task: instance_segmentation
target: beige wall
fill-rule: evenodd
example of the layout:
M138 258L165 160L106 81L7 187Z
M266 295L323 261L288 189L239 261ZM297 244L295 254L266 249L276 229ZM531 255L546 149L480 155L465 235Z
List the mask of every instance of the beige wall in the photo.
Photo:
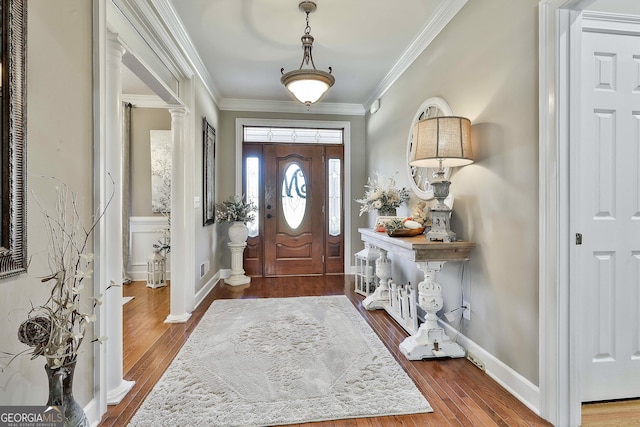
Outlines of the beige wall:
M207 118L208 123L216 129L216 149L215 194L218 201L221 182L225 180L225 175L221 174L220 169L224 163L230 161L219 156L221 143L220 136L221 124L217 107L201 81L196 78L195 93L195 110L193 116L194 123L195 153L195 168L193 172L195 182L194 195L201 198L201 207L195 210L195 264L194 269L196 288L196 293L221 269L220 262L221 255L219 251L215 225L203 226L203 208L204 204L203 185L203 117ZM204 277L200 278L200 265L207 261L210 266L209 272Z
M131 132L130 182L131 194L131 216L162 216L162 213L155 213L152 210L151 193L151 170L150 147L150 130L171 130L171 117L169 112L164 109L150 108L139 108L135 107L132 109Z
M311 113L299 114L221 111L221 130L218 141L218 182L216 199L221 202L234 194L236 166L235 159L235 122L237 118L306 120L327 121L350 121L351 133L351 165L346 165L351 171L351 177L345 176L345 187L350 186L352 191L352 199L361 196L360 192L366 182L365 169L365 116L315 114ZM347 230L347 238L351 238L351 249L356 251L361 250L363 246L356 228L366 226L366 218L358 216L359 206L352 200L345 200L345 204L350 203L352 215L352 230ZM222 250L222 268L230 268L230 258L226 250L218 247L218 251ZM353 265L353 254L345 254L349 263ZM220 226L219 234L225 231L224 226Z
M45 302L50 286L41 284L39 278L49 272L46 262L47 240L40 211L34 202L32 192L39 197L49 206L55 191L52 184L42 179L42 175L53 176L67 183L78 195L86 222L90 224L92 208L92 137L92 4L84 0L28 0L27 90L27 172L28 176L27 231L28 254L31 258L29 274L0 281L0 287L3 297L0 302L0 352L20 352L27 348L17 341L17 327L25 319L31 303L35 305ZM0 405L43 405L47 399L47 384L43 358L32 360L26 355L14 361L9 368L0 374ZM87 340L83 345L85 351L80 357L77 369L74 392L76 398L81 405L86 405L93 396L92 344Z
M381 99L381 109L367 119L367 174L377 170L387 175L399 170L399 184L408 185L405 169L405 149L412 118L423 101L430 97L440 96L447 100L455 114L471 118L476 163L453 172L451 190L456 196L451 226L460 238L478 243L467 264L448 263L439 277L444 289L446 311L460 306L462 290L472 306L471 322L461 323L461 332L533 383L538 385L538 131L538 68L537 24L538 2L534 0L485 0L469 2ZM419 272L409 263L397 262L392 277L397 280L420 280Z

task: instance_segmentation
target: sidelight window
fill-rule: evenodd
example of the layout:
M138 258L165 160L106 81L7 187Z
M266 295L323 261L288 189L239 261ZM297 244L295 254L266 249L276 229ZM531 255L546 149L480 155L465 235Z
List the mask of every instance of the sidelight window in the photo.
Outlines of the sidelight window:
M245 196L247 202L252 202L255 206L259 206L260 198L259 200L260 164L258 157L246 157L245 164ZM249 237L257 237L259 233L259 215L255 215L254 221L247 224L249 232Z
M341 159L335 158L328 159L328 193L329 215L328 219L329 223L329 234L332 236L339 236L341 231L342 202L341 167Z

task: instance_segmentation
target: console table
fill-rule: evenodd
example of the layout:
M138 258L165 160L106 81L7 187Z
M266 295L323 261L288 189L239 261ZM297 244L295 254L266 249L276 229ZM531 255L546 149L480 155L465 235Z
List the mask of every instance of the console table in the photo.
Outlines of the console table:
M402 325L411 335L402 342L399 347L402 353L410 360L438 357L465 357L464 349L448 337L437 322L437 313L443 306L442 287L436 280L436 275L447 261L467 261L470 257L470 251L475 247L475 243L466 241L446 242L427 241L424 235L412 237L390 237L385 233L366 228L358 228L362 240L379 249L381 254L376 263L376 275L380 280L375 292L363 301L363 305L367 310L384 309ZM405 297L400 304L395 283L389 286L390 270L390 262L387 256L389 252L415 263L424 275L424 280L417 285L417 299L415 293L415 287L403 290ZM426 313L425 320L416 331L414 325L417 325L416 304L423 308Z

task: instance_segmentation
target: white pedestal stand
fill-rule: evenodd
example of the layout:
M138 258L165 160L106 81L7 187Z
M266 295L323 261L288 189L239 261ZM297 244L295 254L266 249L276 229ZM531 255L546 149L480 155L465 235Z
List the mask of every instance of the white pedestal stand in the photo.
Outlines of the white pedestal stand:
M451 340L437 323L437 312L443 307L442 286L435 280L436 273L441 270L446 261L433 261L431 262L416 262L417 267L424 273L425 280L418 284L418 303L426 312L425 322L420 325L417 333L407 338L400 344L399 349L410 360L420 360L425 358L446 357L456 358L465 356L465 350L459 345Z
M243 267L243 253L246 246L246 242L238 243L229 242L227 244L231 253L231 273L230 277L225 279L225 283L232 286L237 286L247 284L251 281L250 277L244 275L245 271Z
M365 298L361 305L368 310L385 309L385 304L389 304L389 286L388 284L391 273L391 262L387 257L387 251L378 247L380 254L379 258L375 260L376 266L376 275L379 279L379 285L372 294Z

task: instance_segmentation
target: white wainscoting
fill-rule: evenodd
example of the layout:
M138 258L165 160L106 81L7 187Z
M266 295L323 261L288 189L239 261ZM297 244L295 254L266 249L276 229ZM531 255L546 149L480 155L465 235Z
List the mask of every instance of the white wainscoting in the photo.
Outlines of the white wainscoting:
M150 217L130 217L130 246L129 261L127 265L127 274L135 281L145 281L147 278L147 260L153 253L153 244L163 237L163 230L168 224L167 218L163 216L152 216ZM170 279L170 254L167 255L167 278Z

